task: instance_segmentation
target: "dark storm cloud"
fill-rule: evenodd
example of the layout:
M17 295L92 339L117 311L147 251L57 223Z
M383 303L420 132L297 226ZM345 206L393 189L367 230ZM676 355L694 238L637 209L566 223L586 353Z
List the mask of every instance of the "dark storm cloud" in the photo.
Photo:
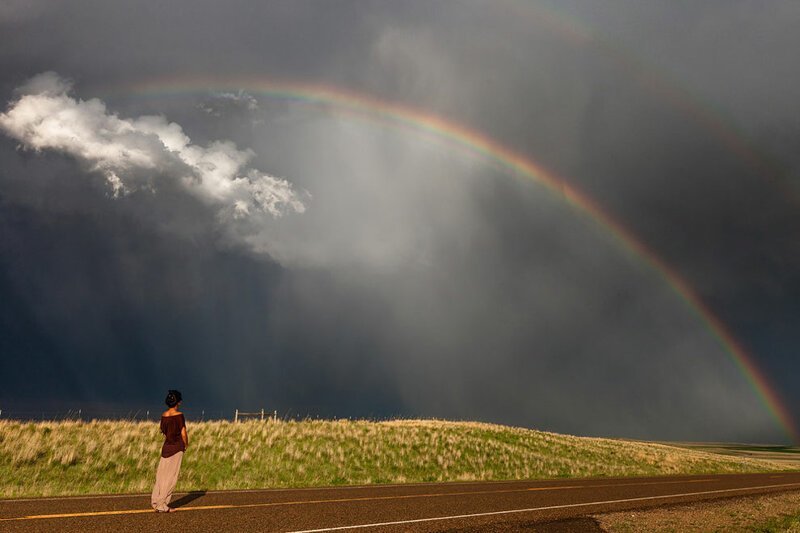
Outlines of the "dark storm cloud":
M798 210L691 115L647 89L643 72L631 72L602 47L568 38L539 14L544 6L588 25L598 37L640 55L642 62L717 107L790 177L798 175L796 105L792 66L797 9L786 3L753 14L749 3L692 6L567 3L544 5L406 2L121 4L97 1L0 10L2 91L6 101L33 75L53 70L76 81L74 98L100 97L122 119L161 114L200 147L224 138L254 152L250 164L311 193L305 213L220 224L214 208L165 179L155 195L139 191L114 199L108 192L103 169L67 150L19 151L20 135L0 142L0 278L3 355L0 400L21 402L47 387L49 399L140 406L178 380L207 408L258 406L328 416L439 416L490 420L578 433L648 437L774 440L783 438L728 355L662 278L624 249L602 228L538 185L517 182L486 164L409 133L387 130L316 108L234 92L147 100L109 89L138 80L194 74L294 78L349 87L454 118L547 165L587 191L686 278L744 342L784 393L791 397L792 347L797 343Z

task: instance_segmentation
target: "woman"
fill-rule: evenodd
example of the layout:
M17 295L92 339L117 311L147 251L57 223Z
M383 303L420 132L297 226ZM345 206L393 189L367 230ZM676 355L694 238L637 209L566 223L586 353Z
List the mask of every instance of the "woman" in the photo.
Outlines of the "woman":
M186 429L184 416L178 409L182 401L181 393L176 390L169 390L165 401L168 409L162 414L160 428L165 437L156 477L156 482L152 494L151 503L156 512L173 512L177 509L168 507L175 487L183 455L188 445L188 435Z

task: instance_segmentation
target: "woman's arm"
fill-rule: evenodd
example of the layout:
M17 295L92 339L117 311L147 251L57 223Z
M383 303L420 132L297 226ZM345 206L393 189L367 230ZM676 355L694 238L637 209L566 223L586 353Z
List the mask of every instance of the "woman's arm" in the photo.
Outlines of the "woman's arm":
M181 430L181 437L183 441L184 445L184 447L188 447L189 442L188 439L188 434L185 426L183 426Z

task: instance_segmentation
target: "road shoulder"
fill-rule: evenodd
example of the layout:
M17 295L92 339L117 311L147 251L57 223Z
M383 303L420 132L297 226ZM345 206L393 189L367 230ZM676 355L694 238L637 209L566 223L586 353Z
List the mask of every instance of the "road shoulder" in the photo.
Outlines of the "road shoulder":
M800 516L800 490L785 493L724 499L644 510L617 512L593 516L602 529L611 533L629 533L645 531L656 533L662 533L680 531L704 531L749 532L761 530L766 531L785 531L787 527L792 527L792 516Z

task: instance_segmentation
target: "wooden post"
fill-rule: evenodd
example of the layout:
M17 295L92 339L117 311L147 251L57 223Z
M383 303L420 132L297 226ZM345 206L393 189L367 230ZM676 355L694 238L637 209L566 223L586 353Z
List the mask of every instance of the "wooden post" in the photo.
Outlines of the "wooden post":
M274 410L273 415L273 422L277 422L277 410Z
M235 411L235 415L234 422L238 422L238 418L239 412L238 407Z
M262 408L260 412L260 418L263 423L264 417L264 409Z

